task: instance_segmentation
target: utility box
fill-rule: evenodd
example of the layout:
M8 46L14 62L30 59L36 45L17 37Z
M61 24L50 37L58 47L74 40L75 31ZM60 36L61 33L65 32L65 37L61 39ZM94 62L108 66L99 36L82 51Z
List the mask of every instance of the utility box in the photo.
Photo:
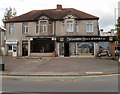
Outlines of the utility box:
M1 62L0 63L0 71L4 71L5 69L5 63Z

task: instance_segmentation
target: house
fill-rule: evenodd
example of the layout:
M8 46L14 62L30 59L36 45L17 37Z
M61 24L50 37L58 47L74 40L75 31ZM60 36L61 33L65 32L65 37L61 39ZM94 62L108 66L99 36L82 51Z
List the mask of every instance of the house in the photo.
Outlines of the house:
M38 10L34 10L9 20L3 21L6 25L6 34L7 38L6 43L6 54L9 55L13 55L13 52L16 52L16 55L21 56L51 56L54 51L56 55L57 56L95 56L96 50L99 49L98 44L99 41L109 41L113 42L113 38L111 36L110 38L106 36L99 36L99 24L98 22L99 18L90 14L83 12L73 8L62 8L62 5L57 5L57 8L55 9Z
M116 35L116 31L114 29L110 29L112 30L106 32L105 30L104 32L102 28L100 31L100 36L116 36L115 33Z
M0 55L5 55L5 35L6 29L4 27L0 27Z

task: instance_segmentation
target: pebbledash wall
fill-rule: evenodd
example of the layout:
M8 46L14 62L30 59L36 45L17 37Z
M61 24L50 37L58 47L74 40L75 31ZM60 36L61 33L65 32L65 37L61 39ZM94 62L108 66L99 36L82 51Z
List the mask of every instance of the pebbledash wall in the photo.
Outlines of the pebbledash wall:
M54 55L51 53L55 52L56 56L96 56L96 51L99 50L100 46L104 49L109 50L113 57L114 55L115 45L113 36L100 36L99 33L99 25L98 20L99 18L95 16L89 14L72 8L62 8L62 5L57 5L57 9L39 10L35 10L19 16L9 20L3 21L6 25L6 46L5 44L6 51L6 55L9 55L14 56L15 51L17 56L50 56Z

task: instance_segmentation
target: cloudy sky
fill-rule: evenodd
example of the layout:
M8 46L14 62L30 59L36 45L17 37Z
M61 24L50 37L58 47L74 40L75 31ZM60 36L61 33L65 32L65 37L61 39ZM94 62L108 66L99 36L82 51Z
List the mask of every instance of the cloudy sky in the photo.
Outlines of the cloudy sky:
M115 8L119 7L118 6L118 3L120 0L2 0L0 3L0 19L2 19L4 15L5 9L9 7L10 5L13 9L14 7L17 11L17 16L30 11L33 10L47 9L51 9L56 8L57 3L58 4L62 4L63 8L74 8L85 12L99 17L100 18L99 21L100 29L104 29L104 31L109 31L109 30L114 28L115 20ZM2 21L0 21L0 26L2 25ZM116 10L116 14L117 16L117 12Z

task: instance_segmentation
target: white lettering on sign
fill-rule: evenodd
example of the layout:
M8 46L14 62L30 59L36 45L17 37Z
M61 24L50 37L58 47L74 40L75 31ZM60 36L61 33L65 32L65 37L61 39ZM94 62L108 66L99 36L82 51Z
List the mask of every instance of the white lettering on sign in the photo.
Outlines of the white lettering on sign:
M17 44L18 42L18 40L6 40L6 44Z
M103 41L108 40L104 37L87 37L89 38L85 37L77 38L71 37L67 37L67 41L101 41L101 40Z

